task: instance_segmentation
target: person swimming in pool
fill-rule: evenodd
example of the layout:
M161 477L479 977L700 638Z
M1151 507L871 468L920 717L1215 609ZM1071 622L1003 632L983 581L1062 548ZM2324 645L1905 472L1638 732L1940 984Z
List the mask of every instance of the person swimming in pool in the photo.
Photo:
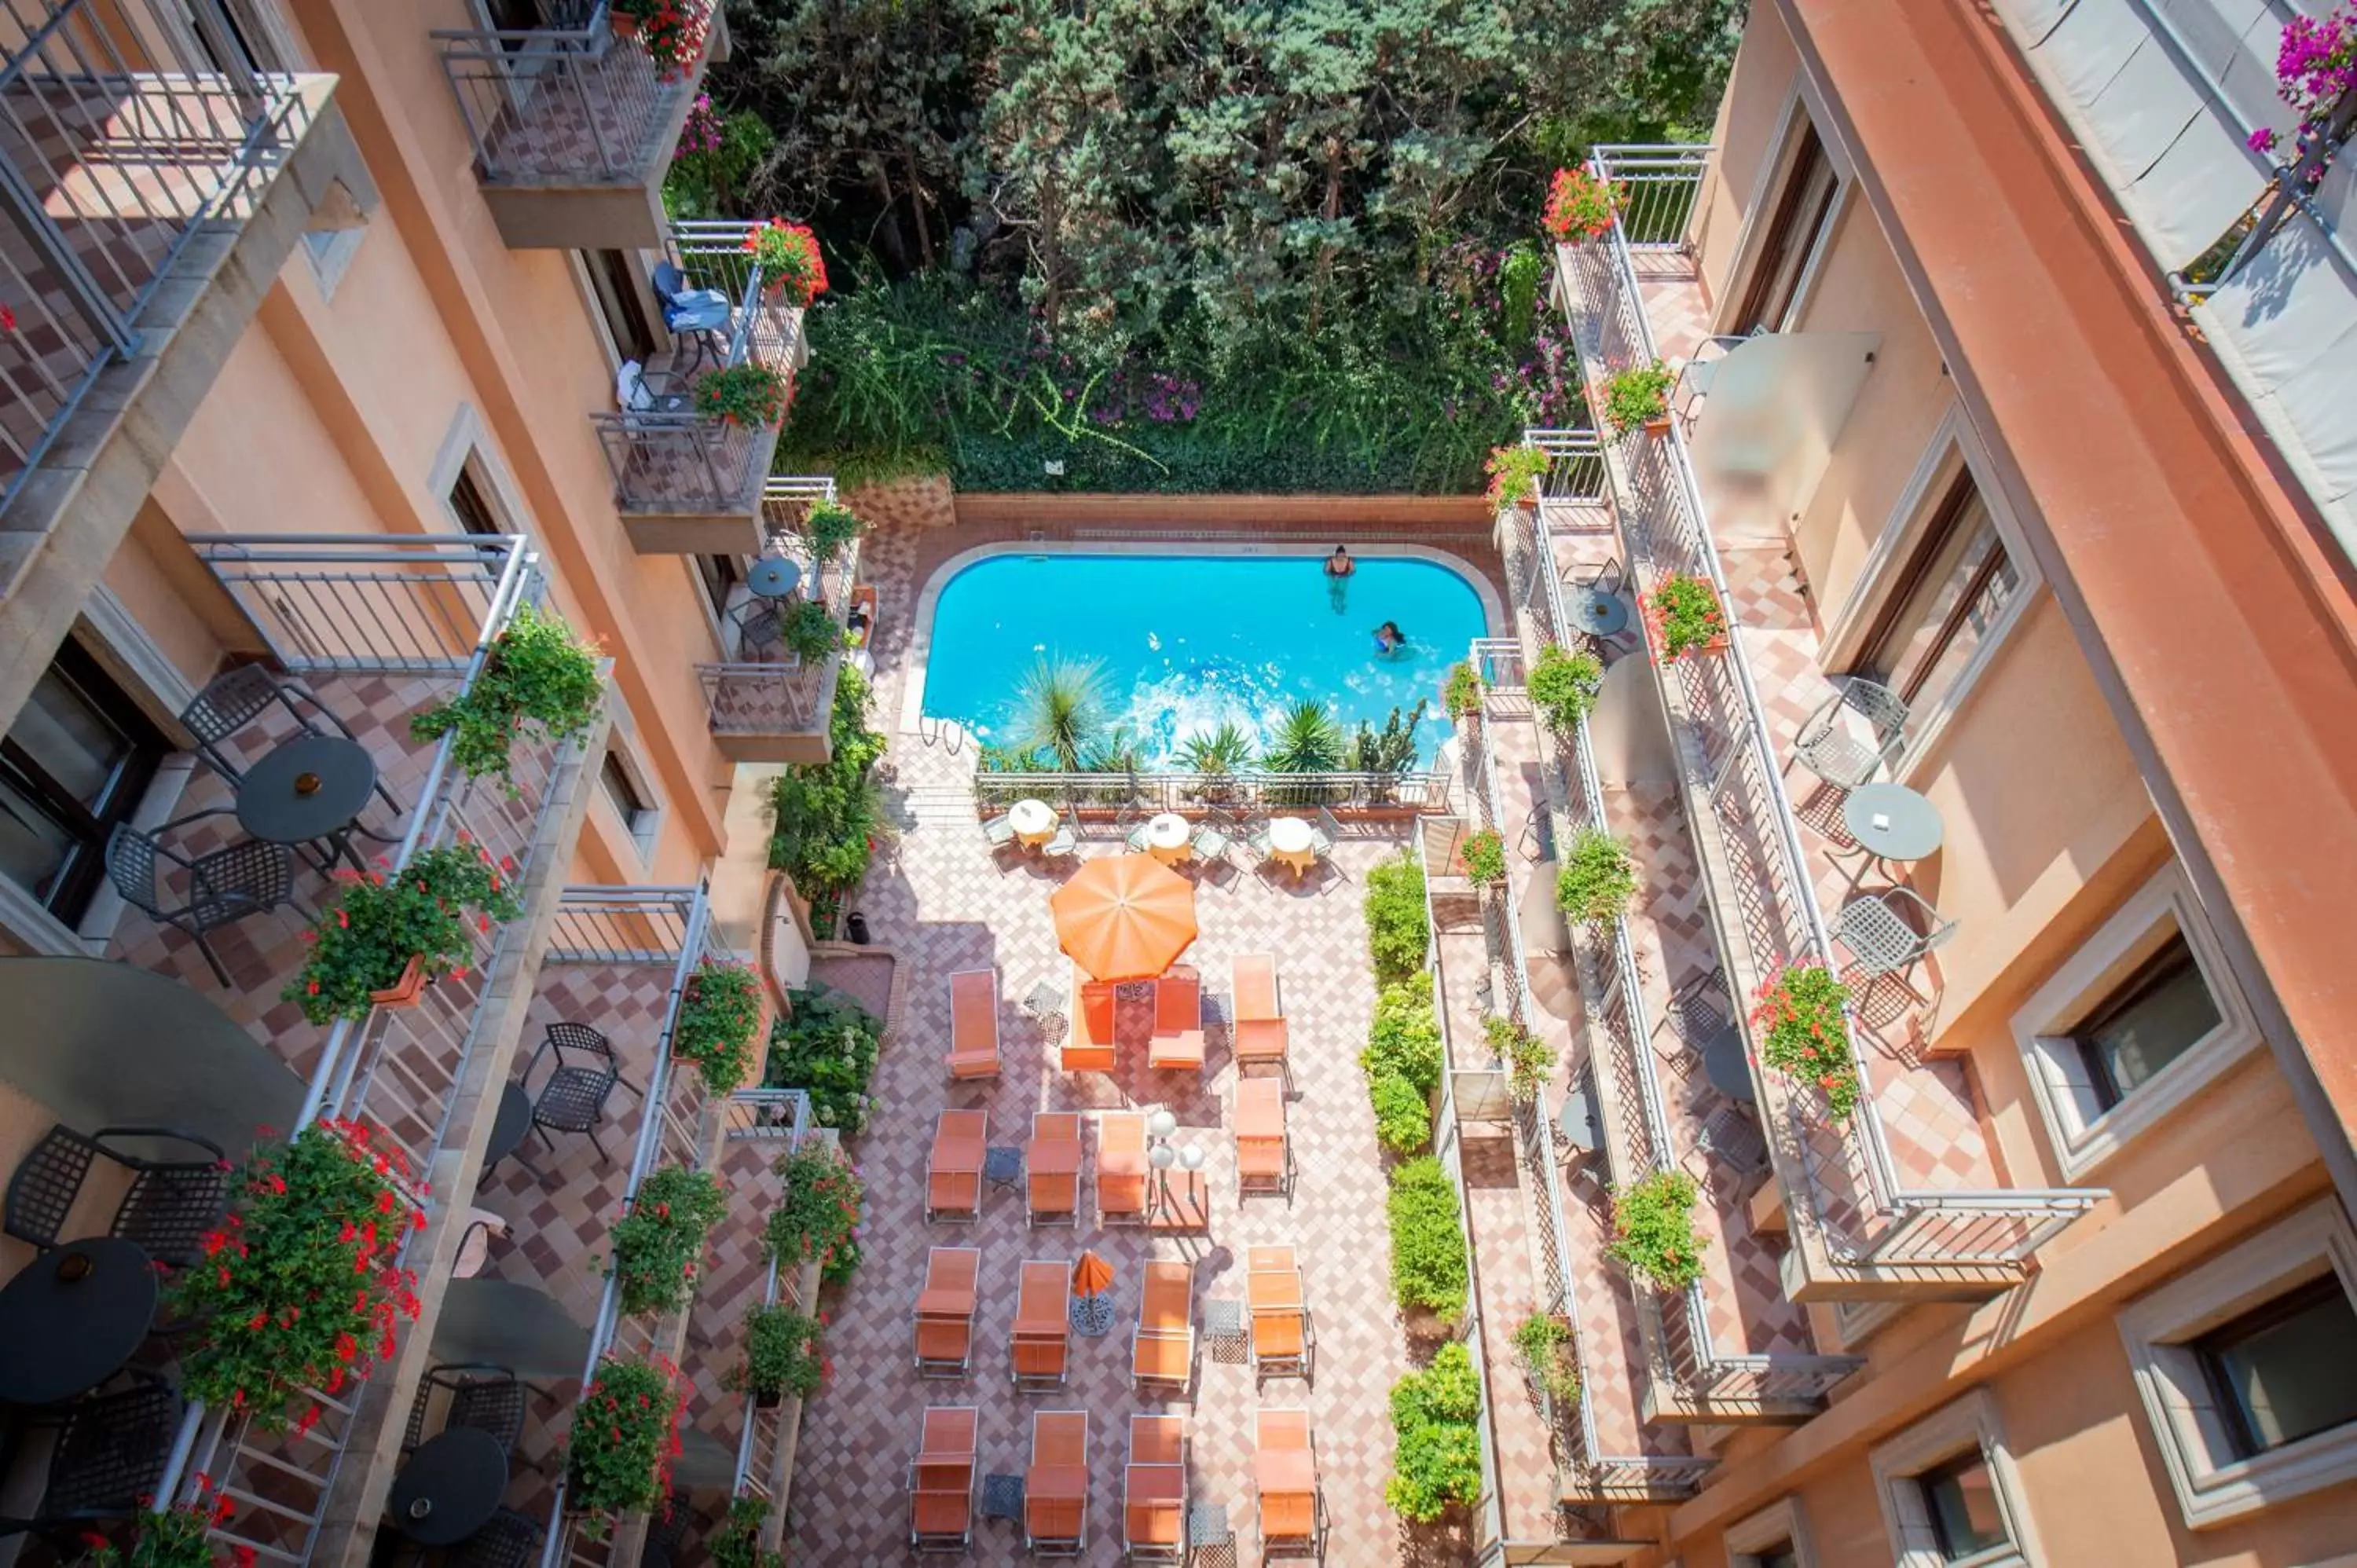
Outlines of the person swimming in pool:
M1407 640L1405 634L1394 621L1385 621L1373 634L1377 650L1380 654L1390 655L1405 648Z
M1331 555L1325 562L1324 570L1327 576L1337 579L1347 578L1355 572L1355 563L1351 557L1345 545L1338 544Z

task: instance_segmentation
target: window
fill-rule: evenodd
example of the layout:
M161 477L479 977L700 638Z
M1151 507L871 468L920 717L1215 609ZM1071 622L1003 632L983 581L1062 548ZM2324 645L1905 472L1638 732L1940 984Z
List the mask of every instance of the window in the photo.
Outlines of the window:
M2337 1279L2328 1273L2298 1287L2191 1341L2238 1455L2250 1458L2357 1420L2357 1314Z
M744 580L743 565L739 558L728 555L697 555L693 558L699 581L714 616L726 622L734 592Z
M635 833L651 812L620 755L609 748L605 755L601 768L601 781L608 796L626 827Z
M2118 1316L2142 1403L2187 1524L2194 1530L2220 1524L2306 1493L2357 1479L2357 1238L2330 1195L2249 1237L2129 1305Z
M2177 1058L2222 1020L2182 932L2171 932L2154 954L2135 970L2089 1019L2073 1030L2071 1037L2082 1052L2098 1101L2109 1110Z
M1730 1568L1814 1568L1815 1562L1798 1498L1788 1497L1729 1527L1723 1537Z
M1898 1568L1944 1568L1951 1564L1969 1564L1971 1568L2032 1568L2040 1562L1994 1400L1986 1389L1977 1389L1873 1448L1869 1460Z
M635 269L629 256L621 251L602 250L580 252L605 325L618 356L624 360L646 361L655 350L655 338L642 302Z
M540 0L482 0L483 13L490 27L499 31L536 31L544 27Z
M1800 1560L1792 1543L1788 1541L1772 1543L1765 1552L1750 1554L1757 1568L1801 1568Z
M2064 1178L2078 1181L2179 1106L2260 1041L2259 1034L2180 867L2170 865L2129 896L2013 1016L2012 1024Z
M1943 1563L1965 1563L1981 1553L2007 1543L2008 1539L1990 1466L1976 1450L1937 1466L1913 1478Z
M1739 307L1727 330L1735 334L1781 329L1796 296L1808 263L1817 248L1832 213L1838 185L1836 174L1805 111L1796 109L1797 144Z
M1852 671L1894 689L1914 712L1933 708L1946 696L2022 584L1981 492L1967 468L1960 470L1902 569L1864 640Z
M69 925L80 920L104 875L104 847L115 826L128 820L169 747L155 726L85 650L69 641L39 681L0 746L0 869Z
M451 510L466 532L477 535L497 535L508 532L500 523L498 516L486 499L469 463L460 466L447 497Z

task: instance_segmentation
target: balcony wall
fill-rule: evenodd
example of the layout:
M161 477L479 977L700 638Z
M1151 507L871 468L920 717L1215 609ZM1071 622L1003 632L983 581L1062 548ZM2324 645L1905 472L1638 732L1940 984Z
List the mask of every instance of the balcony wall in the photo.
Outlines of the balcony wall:
M437 30L430 34L472 145L476 175L503 241L513 249L654 249L665 231L660 187L709 62L727 58L726 22L717 0L683 0L682 9L705 22L702 48L690 68L672 70L652 60L640 38L614 31L605 0L548 0L549 27L523 31Z
M831 757L830 720L840 668L850 650L807 661L775 641L747 643L736 624L727 661L698 665L712 733L723 755L737 762L821 764ZM815 493L833 497L833 480L800 480L773 477L767 481L762 509L766 554L791 559L802 568L802 596L823 605L840 633L858 579L859 542L853 541L823 567L816 564L801 525L807 500ZM749 607L740 588L736 613L740 616Z
M0 335L0 714L14 714L46 667L270 285L307 229L352 224L376 196L336 100L333 77L295 74L254 36L258 55L235 47L210 0L192 10L135 0L110 8L81 0L32 9L54 24L38 43L8 52L0 95L0 150L19 181L0 241L0 300L9 329Z

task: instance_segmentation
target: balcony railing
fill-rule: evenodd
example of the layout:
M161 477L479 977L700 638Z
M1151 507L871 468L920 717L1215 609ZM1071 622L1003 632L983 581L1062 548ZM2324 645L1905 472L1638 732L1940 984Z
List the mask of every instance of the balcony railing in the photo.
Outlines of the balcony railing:
M616 499L635 544L642 551L707 553L755 553L764 545L761 512L778 427L744 424L693 410L694 378L674 370L654 369L645 374L646 395L659 406L594 414L591 418L608 461ZM790 377L802 358L801 310L766 294L760 270L744 246L754 226L738 222L696 220L672 224L669 245L673 261L694 286L719 290L737 304L716 363L698 365L695 372L754 363ZM667 524L661 531L638 522L642 517Z
M1794 963L1838 969L1773 748L1771 732L1739 638L1722 655L1680 660L1657 682L1678 751L1698 849L1722 869L1734 908L1710 899L1713 924L1738 997ZM1911 1190L1902 1185L1860 1057L1861 1101L1847 1125L1838 1124L1771 1074L1761 1074L1771 1144L1796 1226L1810 1227L1835 1265L1936 1282L1964 1265L2018 1274L2039 1246L2106 1195L2099 1189ZM1681 247L1710 149L1600 147L1590 164L1599 177L1625 186L1630 228L1616 223L1598 242L1559 251L1558 287L1595 381L1614 366L1659 359L1640 293L1635 252ZM1664 438L1627 435L1607 446L1610 498L1631 563L1652 582L1674 571L1706 577L1727 604L1726 575L1707 527L1684 433L1674 425ZM1739 950L1726 927L1731 922L1743 933ZM1756 1062L1748 1018L1740 1026ZM1862 1032L1851 1019L1853 1054Z
M543 587L537 560L522 537L195 535L189 542L283 665L324 693L343 677L421 679L455 693L479 677L493 643L520 607L538 600ZM478 1050L492 978L535 920L530 908L522 918L477 933L470 973L443 977L410 1008L377 1009L363 1022L337 1021L313 1068L295 1132L322 1118L360 1119L408 1155L413 1170L426 1170L449 1138L456 1092ZM157 1498L171 1501L195 1474L210 1475L239 1511L215 1536L274 1562L304 1563L314 1546L343 1454L358 1434L361 1389L337 1398L308 1391L326 1414L311 1431L274 1434L191 1402ZM422 850L468 841L509 865L519 886L565 847L552 841L559 797L577 772L581 746L516 754L511 792L497 779L468 779L452 764L453 734L434 747L403 837L387 857L394 875Z
M1034 798L1060 805L1082 815L1109 815L1131 810L1183 812L1211 806L1234 812L1299 811L1321 806L1339 812L1385 811L1446 812L1451 809L1449 776L1438 772L1287 774L1254 771L1222 774L1157 772L978 772L973 780L976 806L986 812L1003 811L1020 799Z
M843 654L808 660L781 647L770 660L740 659L696 666L706 701L709 725L725 755L737 761L816 762L826 758L829 719ZM803 593L824 606L841 639L857 578L860 545L856 539L839 548L823 566L814 561L807 537L796 522L809 500L834 498L833 479L772 477L766 481L763 506L767 533L766 554L791 559L802 568Z
M239 3L235 26L219 0L51 0L11 5L7 30L16 38L0 50L0 513L7 510L103 371L142 351L138 320L188 245L222 220L247 217L300 136L303 104L288 66L272 48L277 33Z

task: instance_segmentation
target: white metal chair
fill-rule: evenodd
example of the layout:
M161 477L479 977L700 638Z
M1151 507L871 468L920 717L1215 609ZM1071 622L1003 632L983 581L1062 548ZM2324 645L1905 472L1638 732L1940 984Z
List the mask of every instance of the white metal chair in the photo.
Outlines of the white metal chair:
M1898 693L1875 682L1857 677L1836 677L1835 693L1804 723L1794 742L1794 755L1801 764L1825 781L1846 790L1871 781L1881 768L1895 761L1904 746L1908 704Z

